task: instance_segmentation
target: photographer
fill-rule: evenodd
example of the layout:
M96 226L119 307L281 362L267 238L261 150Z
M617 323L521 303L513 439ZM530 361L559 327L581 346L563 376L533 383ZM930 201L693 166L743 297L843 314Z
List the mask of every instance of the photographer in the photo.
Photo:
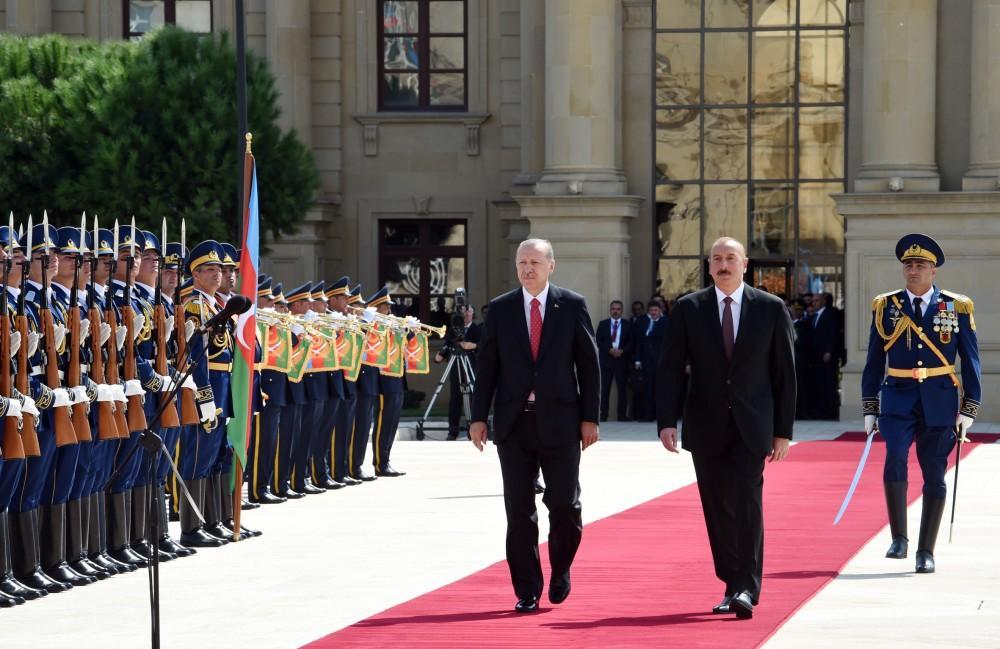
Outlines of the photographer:
M435 356L434 361L439 364L445 361L454 353L461 354L467 356L474 371L475 367L475 351L481 335L480 326L474 322L475 312L474 305L458 305L457 311L449 328L446 340L440 351ZM457 440L460 431L459 424L463 409L463 397L460 387L460 379L458 366L454 366L450 376L450 394L448 414L449 420L448 440Z

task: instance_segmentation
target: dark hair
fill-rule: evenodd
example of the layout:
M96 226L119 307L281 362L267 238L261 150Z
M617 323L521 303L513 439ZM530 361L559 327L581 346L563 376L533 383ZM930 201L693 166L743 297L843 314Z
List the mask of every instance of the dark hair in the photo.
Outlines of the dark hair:
M622 301L617 299L611 301L610 306L614 306L616 303L624 309L624 305Z
M634 300L631 306L635 307L634 306L636 305L645 306L643 302L640 300Z

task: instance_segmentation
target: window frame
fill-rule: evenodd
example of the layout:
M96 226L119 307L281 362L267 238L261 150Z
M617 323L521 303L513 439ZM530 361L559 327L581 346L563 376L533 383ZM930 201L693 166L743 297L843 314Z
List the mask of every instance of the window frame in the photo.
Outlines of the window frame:
M384 91L384 81L386 73L401 75L414 72L389 70L385 66L385 46L384 13L386 0L378 0L376 4L377 21L376 23L377 111L381 113L414 112L466 113L469 109L469 0L448 0L462 5L463 17L463 33L445 32L431 34L429 10L431 0L410 0L418 3L418 30L416 34L410 32L400 33L390 33L388 37L413 37L417 38L418 66L416 70L418 82L418 100L415 106L390 106L385 104ZM432 37L461 37L463 45L463 65L461 69L436 69L430 67L430 39ZM430 80L431 74L461 74L463 78L463 100L462 104L435 105L430 103Z
M122 0L123 9L122 13L123 37L126 40L131 40L135 38L140 38L151 32L132 32L130 28L130 18L131 0ZM176 25L176 4L178 0L161 0L164 5L164 25ZM214 33L214 20L215 0L208 0L210 11L210 22L209 31L204 33Z
M395 258L419 258L420 268L420 285L418 294L390 294L394 301L398 298L416 298L418 317L422 322L428 323L430 319L431 301L440 297L454 299L454 293L430 293L430 260L436 258L460 258L464 260L463 269L463 286L468 287L469 259L469 220L461 218L408 219L404 218L381 218L378 222L378 265L379 287L387 284L385 273L385 260ZM429 239L431 225L461 225L464 229L464 243L460 245L430 245ZM408 246L386 245L386 228L394 226L414 226L418 226L418 241L416 245Z

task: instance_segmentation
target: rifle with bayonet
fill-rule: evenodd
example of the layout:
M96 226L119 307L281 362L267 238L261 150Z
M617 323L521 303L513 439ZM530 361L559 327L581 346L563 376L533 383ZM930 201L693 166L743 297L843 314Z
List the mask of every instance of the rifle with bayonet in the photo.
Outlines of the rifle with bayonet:
M17 373L15 379L15 388L24 395L30 395L29 370L29 327L25 304L26 283L30 268L31 256L31 228L29 224L28 233L28 245L25 252L25 257L21 264L22 270L21 275L20 290L16 304L14 327L19 334L21 343L17 353ZM21 437L26 457L37 457L41 455L40 445L37 433L37 423L32 415L26 414L22 416ZM17 423L8 421L5 425L5 432L7 427Z
M186 346L187 342L184 311L181 295L181 287L184 281L184 269L186 268L187 258L185 253L186 247L186 224L182 219L181 230L181 253L185 255L178 261L177 280L174 299L175 311L174 333L177 346L177 355L175 365L178 372L183 373L189 361ZM195 398L194 390L183 386L180 392L181 412L180 420L183 425L194 425L199 424L201 419Z
M42 289L40 293L40 316L45 356L45 373L47 385L52 389L60 388L62 384L59 374L58 363L58 354L55 342L54 321L50 306L49 297L50 284L48 275L49 251L50 240L47 213L43 217L41 264ZM70 406L52 407L52 412L56 446L60 447L74 444L78 441L71 417Z
M93 240L94 250L90 261L91 267L91 281L88 285L87 294L87 311L90 324L90 347L92 358L90 365L90 375L92 380L99 384L108 384L105 371L101 335L101 314L97 305L95 284L97 271L100 261L98 254L99 246L99 231L96 215L94 219ZM97 405L98 439L103 440L119 439L118 424L115 417L115 401L98 400ZM122 418L122 430L127 429ZM114 339L111 337L111 345L114 346Z
M158 374L168 376L170 372L167 359L167 341L169 334L167 330L165 308L162 297L162 273L166 255L166 222L164 217L162 224L160 260L158 268L154 299L154 319L156 350L154 369ZM181 426L176 406L176 401L172 398L168 404L160 406L161 418L160 425L165 428L175 428Z
M79 253L74 259L74 268L73 283L70 289L70 299L66 325L68 329L69 361L66 372L66 384L69 389L81 385L82 381L81 350L81 315L78 299L78 287L80 268L83 262L83 250L85 246L85 213L79 231L80 238ZM89 418L89 402L74 403L71 408L73 426L78 442L87 442L92 440Z
M107 383L111 385L119 385L120 380L117 339L118 313L113 296L114 289L113 284L114 277L117 272L117 253L119 238L119 229L117 219L114 226L113 245L114 252L109 261L109 270L105 292L105 322L110 326L110 333L108 341L105 371ZM117 434L119 438L125 439L129 438L129 428L123 406L117 405L114 412Z
M123 353L123 377L126 382L138 379L135 346L135 314L131 301L133 282L132 274L135 267L135 247L136 235L135 220L133 216L128 257L126 263L126 273L124 289L124 297L121 309L122 316L126 330L125 343ZM127 396L127 412L128 428L131 433L145 430L147 426L141 395Z
M9 243L3 263L3 293L0 299L0 395L12 399L11 346L11 322L8 310L9 305L8 289L12 262L13 240L15 235L12 227L9 227ZM6 460L21 459L25 458L25 452L21 432L21 423L15 418L9 417L5 419L2 443L2 455ZM27 340L21 340L21 346L27 346ZM31 417L25 413L22 417Z

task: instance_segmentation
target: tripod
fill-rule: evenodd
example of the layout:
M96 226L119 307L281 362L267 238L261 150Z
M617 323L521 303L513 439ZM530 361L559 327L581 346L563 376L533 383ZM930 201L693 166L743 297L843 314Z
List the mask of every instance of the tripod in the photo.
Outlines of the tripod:
M471 419L471 397L475 383L475 374L467 353L456 346L450 356L440 379L424 413L416 425L416 439L421 440L425 439L426 421L441 391L450 378L452 371L456 371L459 383L459 388L463 404L463 412L467 426ZM440 430L438 427L430 430Z

